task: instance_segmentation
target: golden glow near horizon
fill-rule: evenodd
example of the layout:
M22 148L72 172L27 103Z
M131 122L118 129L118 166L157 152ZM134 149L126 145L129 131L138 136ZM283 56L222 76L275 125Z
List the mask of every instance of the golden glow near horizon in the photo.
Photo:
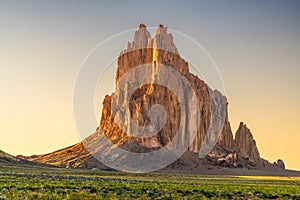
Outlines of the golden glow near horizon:
M37 2L24 4L4 3L0 8L0 24L2 28L0 34L0 89L1 93L0 104L0 149L14 155L20 154L29 155L47 153L73 144L80 141L73 119L72 102L73 88L77 73L82 62L93 47L110 36L121 31L136 27L142 22L149 26L156 26L161 23L172 29L178 30L191 36L206 48L216 63L223 78L229 105L229 119L234 134L241 120L247 125L253 134L262 157L272 162L279 158L284 160L287 168L300 170L299 151L300 132L299 125L300 101L299 82L300 72L299 62L300 48L299 3L271 2L262 1L254 3L239 2L233 6L219 1L217 8L214 3L197 2L190 4L174 2L171 10L169 2L160 2L160 7L152 3L135 2L134 5L121 2L115 3L88 5L79 3L71 6L65 1L59 6L50 2ZM110 71L104 82L97 88L96 101L99 114L104 95L110 93L113 89L115 71ZM115 44L124 48L127 44Z

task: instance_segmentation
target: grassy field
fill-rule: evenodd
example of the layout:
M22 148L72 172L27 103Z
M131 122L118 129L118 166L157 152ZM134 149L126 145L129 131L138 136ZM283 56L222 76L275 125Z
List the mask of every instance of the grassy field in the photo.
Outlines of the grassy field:
M154 173L144 174L130 174L118 172L112 172L93 170L74 170L38 167L37 168L15 167L0 167L0 199L103 199L107 198L112 199L212 199L274 199L278 198L287 199L300 199L300 178L284 177L242 177L220 176L210 176Z

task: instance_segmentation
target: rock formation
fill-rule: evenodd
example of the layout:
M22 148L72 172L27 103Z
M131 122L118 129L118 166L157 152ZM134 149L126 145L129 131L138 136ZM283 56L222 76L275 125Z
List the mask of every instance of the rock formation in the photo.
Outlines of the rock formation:
M212 89L203 81L189 71L189 64L179 54L179 52L174 43L172 35L168 33L167 28L162 25L159 26L154 37L149 33L144 24L140 24L138 29L135 33L133 42L128 42L126 49L121 52L118 58L118 65L116 75L116 86L115 93L106 96L103 102L102 115L99 127L96 132L92 134L82 142L72 146L49 154L27 157L25 159L67 168L106 168L101 163L97 161L87 149L97 143L101 137L106 136L116 145L128 151L137 152L145 152L154 151L168 144L173 138L180 124L181 120L188 121L191 116L196 118L199 125L194 139L188 149L189 152L198 154L207 132L211 124L211 114L222 116L213 125L223 124L223 128L217 139L217 143L212 151L203 159L199 159L199 163L203 163L203 160L208 160L210 164L228 167L275 167L284 168L284 162L279 160L276 164L272 164L265 160L261 159L254 139L249 129L242 122L237 132L234 140L229 120L228 122L227 98L218 91ZM149 79L156 80L160 72L158 65L162 64L173 68L188 80L198 99L198 105L199 113L193 113L193 109L186 105L180 105L176 95L182 95L188 101L193 90L186 90L180 81L177 85L178 92L175 94L167 88L178 80L171 79L166 82L167 87L155 84L145 84L137 88L127 100L128 93L127 88L136 85L136 79L142 75L137 73L129 76L125 85L119 86L119 80L132 69L145 64L150 64L145 73L149 75ZM134 137L131 129L129 130L131 124L159 126L161 119L150 120L149 111L152 105L161 104L165 109L167 118L165 124L157 134L150 137L144 138ZM189 124L185 122L186 137L182 140L188 140L190 132ZM181 112L181 106L183 106L187 113L182 120ZM122 118L126 110L126 105L129 106L128 118ZM109 151L100 145L95 151ZM115 103L116 107L112 108L113 99L117 99ZM218 105L216 109L212 109L214 105ZM119 92L125 88L125 93ZM208 138L209 141L215 138ZM124 127L120 129L120 124ZM220 123L224 120L224 124Z
M198 153L211 121L211 104L224 106L219 110L215 110L216 115L222 115L226 116L224 129L219 139L219 144L230 148L233 147L233 139L227 115L227 101L226 97L216 90L213 91L207 84L196 76L189 72L189 67L187 62L181 58L173 41L173 36L167 32L167 28L162 25L159 26L153 39L143 24L140 28L136 31L133 42L128 44L127 49L122 52L118 59L118 66L116 74L116 92L111 96L106 97L103 104L103 109L100 127L110 138L114 138L114 143L122 143L124 148L127 147L127 150L138 151L148 151L152 148L159 148L167 144L175 135L180 123L180 107L175 95L168 88L177 81L175 80L167 80L167 87L163 87L159 85L144 85L134 92L129 103L125 99L126 94L120 94L119 79L130 70L142 65L149 63L154 65L163 64L172 67L179 72L189 81L199 100L199 109L202 113L197 113L199 127L194 141L188 150ZM158 134L150 138L139 139L133 137L129 137L129 131L126 133L120 129L116 123L119 115L123 115L127 103L130 105L130 119L123 122L126 130L128 128L128 124L137 122L142 126L147 125L150 121L148 112L151 106L155 104L160 104L165 108L168 118L166 124ZM181 83L177 83L177 96L185 96L185 102L189 101L192 91L187 91ZM134 81L142 74L136 74L127 78L126 88L137 83ZM118 107L116 112L112 111L110 107L112 102L112 97L119 97ZM158 68L155 69L150 66L148 71L145 72L154 79L159 72ZM189 126L185 126L188 135ZM191 116L189 112L186 121Z
M235 150L237 153L238 157L237 159L241 161L246 162L253 163L254 165L260 163L261 161L260 155L257 148L256 143L256 141L254 140L252 135L250 131L243 122L241 122L235 136Z
M284 160L278 159L276 164L274 163L276 165L280 168L283 169L285 169L285 165L283 161Z

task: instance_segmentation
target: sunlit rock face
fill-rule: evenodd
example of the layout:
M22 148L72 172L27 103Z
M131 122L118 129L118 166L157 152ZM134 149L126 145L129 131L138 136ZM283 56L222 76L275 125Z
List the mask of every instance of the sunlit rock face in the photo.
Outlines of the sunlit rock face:
M119 94L120 89L119 82L120 77L127 73L134 68L146 64L151 64L146 73L152 81L156 78L159 73L159 69L157 65L161 64L172 67L188 80L192 87L193 91L187 91L183 84L179 84L177 90L179 93L177 95L186 97L185 102L189 102L189 97L194 90L198 98L200 113L197 113L198 123L199 124L196 136L189 150L193 152L198 153L205 136L211 120L211 104L222 105L224 109L215 110L216 115L222 115L226 116L223 130L218 140L218 144L231 148L233 145L233 138L227 115L227 99L218 91L214 91L206 84L196 76L189 72L189 64L180 55L174 43L172 35L167 32L167 28L161 25L157 29L156 34L153 38L142 23L135 33L134 41L129 42L126 49L122 51L118 59L118 66L116 76L116 88L115 93L111 96L106 98L103 104L103 109L100 127L107 136L115 143L122 144L122 147L135 152L141 152L154 150L163 146L169 143L177 132L181 120L180 106L188 107L185 105L179 105L177 98L169 89L169 85L174 84L175 80L168 80L167 87L153 84L143 85L136 91L132 95L129 103L130 107L130 111L122 123L127 127L129 123L135 123L141 126L150 124L149 111L152 105L157 104L162 105L165 109L167 116L166 124L157 134L149 138L144 138L130 137L131 133L128 131L121 130L115 122L121 120L118 116L124 116L124 113L120 114L123 109L129 102L125 102L127 93L123 94ZM123 95L119 99L117 112L112 112L110 105L112 96L118 96ZM126 89L130 84L135 84L135 80L143 74L134 74L128 78L128 82L125 86ZM183 117L188 121L192 111L187 111L187 115ZM189 127L185 125L186 135L189 135ZM226 113L220 113L225 111Z
M100 125L95 132L78 144L47 154L21 158L67 168L104 168L102 164L91 155L94 153L112 150L101 144L101 138L106 137L114 144L113 148L118 147L131 152L152 152L169 144L175 136L180 125L183 121L184 136L179 140L190 144L187 153L198 154L210 127L221 126L221 133L207 138L209 142L217 139L217 143L205 158L201 159L196 158L196 162L203 163L203 159L214 165L228 167L269 167L284 168L284 163L280 160L273 164L261 158L250 130L242 122L234 139L228 117L227 104L227 98L217 90L213 90L203 81L189 71L189 64L180 55L173 41L173 37L163 25L159 25L153 38L144 24L140 24L132 42L128 42L126 49L120 52L115 80L116 85L115 92L104 97ZM166 78L165 86L152 84L160 75L159 65L165 65L175 70L188 81L192 89L186 89L183 83L170 76ZM155 129L160 126L158 133L147 137L136 137L136 134L145 134L143 128L137 133L129 127L134 124L143 127L149 127ZM161 105L165 111L166 118L160 115L150 121L150 109L155 105ZM195 136L191 142L189 136L192 131L189 122L192 117L197 125ZM192 92L195 92L198 102L194 108L188 105ZM140 85L136 82L142 76L148 77L151 83ZM139 71L132 73L129 71L144 65L148 65L141 75ZM212 124L211 115L222 116ZM137 88L131 95L128 88L137 85ZM186 104L179 104L178 96L182 96ZM169 89L176 82L176 94ZM125 84L120 85L120 80L127 75ZM161 128L161 121L165 122ZM183 158L178 161L187 160ZM184 109L185 114L181 115ZM195 113L195 109L200 111Z

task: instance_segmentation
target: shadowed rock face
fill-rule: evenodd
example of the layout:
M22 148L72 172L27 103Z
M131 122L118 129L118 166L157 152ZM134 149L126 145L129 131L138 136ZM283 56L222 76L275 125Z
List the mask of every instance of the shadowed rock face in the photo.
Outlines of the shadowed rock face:
M252 135L250 131L246 126L246 125L241 122L239 127L236 133L235 138L235 149L238 155L239 160L240 159L243 159L250 160L254 162L260 162L260 155L257 148L256 143L256 141L254 140Z
M132 69L145 64L151 64L145 73L149 75L149 79L156 79L160 72L156 66L162 64L173 68L188 80L199 101L198 107L200 112L196 113L198 125L197 132L194 139L189 147L188 151L192 153L198 153L206 135L211 122L211 114L223 116L224 122L221 134L217 137L217 144L207 157L199 160L199 164L205 164L205 160L209 160L209 164L225 166L226 167L277 167L284 168L284 163L280 160L276 164L272 164L265 160L261 159L254 139L249 129L241 122L234 141L228 117L227 104L227 98L218 91L212 89L203 81L193 74L189 72L189 65L180 55L174 43L172 35L167 32L167 28L162 25L159 26L153 38L144 24L140 24L138 29L135 33L133 42L128 42L126 49L121 52L118 58L118 65L116 73L116 88L114 93L106 96L103 102L102 116L99 127L96 132L92 134L82 142L58 151L48 154L21 158L62 167L81 168L106 168L100 162L93 158L92 153L99 151L108 151L104 147L98 144L100 138L105 135L116 145L128 151L137 152L146 152L153 151L166 145L171 141L176 133L182 119L181 110L181 106L185 107L187 112L184 120L188 121L193 111L186 105L180 105L177 98L177 95L185 96L187 103L192 91L185 88L180 82L177 87L178 91L176 95L166 87L160 85L150 84L145 84L141 86L133 93L128 101L126 99L126 88L135 84L135 80L142 75L137 73L129 76L126 85L119 86L119 80ZM130 131L124 131L117 125L121 123L127 128L132 122L141 126L146 126L152 123L156 124L162 121L158 118L155 122L150 122L149 110L153 104L161 104L165 109L167 117L165 124L157 134L147 138L142 138L134 137ZM125 119L120 118L126 105L129 105L130 110L129 117ZM118 96L117 109L112 109L111 105L114 98ZM190 133L188 124L183 127L186 130L187 140ZM98 145L94 152L87 151L87 148ZM167 87L177 81L171 79L166 83ZM121 87L125 87L125 93L120 93ZM217 109L212 109L213 105L218 105ZM222 117L216 124L221 124ZM207 138L212 141L215 138ZM192 162L196 163L197 159Z

